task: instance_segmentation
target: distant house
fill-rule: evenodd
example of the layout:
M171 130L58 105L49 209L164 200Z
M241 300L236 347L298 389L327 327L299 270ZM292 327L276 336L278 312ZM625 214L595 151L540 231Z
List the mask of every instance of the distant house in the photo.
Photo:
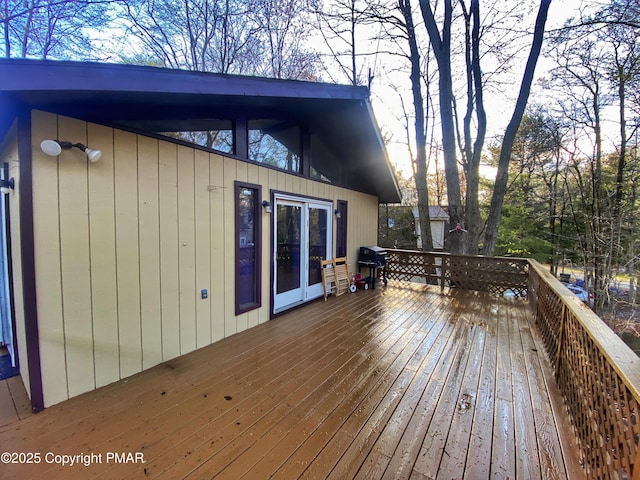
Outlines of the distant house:
M367 88L118 65L0 59L0 157L3 163L10 236L4 245L10 269L2 277L14 301L3 321L13 326L14 354L35 411L126 377L266 321L284 311L322 296L319 260L345 254L354 268L359 246L376 244L378 203L399 203L400 193L372 112Z
M440 206L429 206L429 211L432 237L434 250L441 250L445 248L447 227L449 222L449 217L446 211ZM417 208L413 208L413 213L415 220L417 239L418 248L422 249L422 240L420 228L419 213Z

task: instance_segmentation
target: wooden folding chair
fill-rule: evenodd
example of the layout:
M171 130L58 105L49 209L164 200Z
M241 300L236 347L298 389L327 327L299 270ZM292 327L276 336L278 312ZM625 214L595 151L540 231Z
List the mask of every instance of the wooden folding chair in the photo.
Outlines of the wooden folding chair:
M350 283L347 260L346 257L340 257L335 259L335 265L334 267L336 279L336 296L338 296L349 291Z
M332 259L328 260L321 260L321 269L322 283L324 295L324 300L326 301L328 295L332 293L336 294L336 282L335 261Z

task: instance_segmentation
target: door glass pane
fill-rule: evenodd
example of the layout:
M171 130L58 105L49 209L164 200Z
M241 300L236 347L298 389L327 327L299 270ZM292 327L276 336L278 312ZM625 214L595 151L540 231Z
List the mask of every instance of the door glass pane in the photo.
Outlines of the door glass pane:
M309 258L308 281L308 285L313 285L321 282L321 267L320 262L325 259L327 250L327 229L328 213L327 209L310 207L309 210Z
M300 287L300 279L301 229L301 218L302 210L301 206L277 204L277 210L276 214L277 224L277 240L276 263L277 272L276 277L276 293L283 293Z

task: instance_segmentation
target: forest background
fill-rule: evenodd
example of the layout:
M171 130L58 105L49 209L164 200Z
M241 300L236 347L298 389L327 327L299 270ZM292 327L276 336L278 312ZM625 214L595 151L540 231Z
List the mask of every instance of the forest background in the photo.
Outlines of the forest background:
M637 319L638 219L640 92L640 4L635 0L558 1L448 0L1 0L0 23L2 34L0 57L111 62L368 86L391 160L398 171L405 203L420 210L423 249L431 250L428 205L442 205L448 210L453 231L448 244L453 253L528 256L547 264L554 275L568 268L583 278L595 300L594 309L619 331L640 332ZM619 280L626 287L618 294Z

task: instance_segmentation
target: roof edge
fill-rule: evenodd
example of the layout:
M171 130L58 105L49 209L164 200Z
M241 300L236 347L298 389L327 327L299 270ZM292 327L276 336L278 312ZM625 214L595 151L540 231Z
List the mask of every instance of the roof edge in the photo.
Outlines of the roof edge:
M351 100L369 99L369 90L365 87L300 80L280 79L252 76L172 69L161 67L105 63L20 59L0 59L0 67L4 74L0 79L0 91L71 91L75 90L92 91L177 93L231 95L265 96L265 91L272 96L287 98L323 98ZM183 87L188 84L189 90Z

